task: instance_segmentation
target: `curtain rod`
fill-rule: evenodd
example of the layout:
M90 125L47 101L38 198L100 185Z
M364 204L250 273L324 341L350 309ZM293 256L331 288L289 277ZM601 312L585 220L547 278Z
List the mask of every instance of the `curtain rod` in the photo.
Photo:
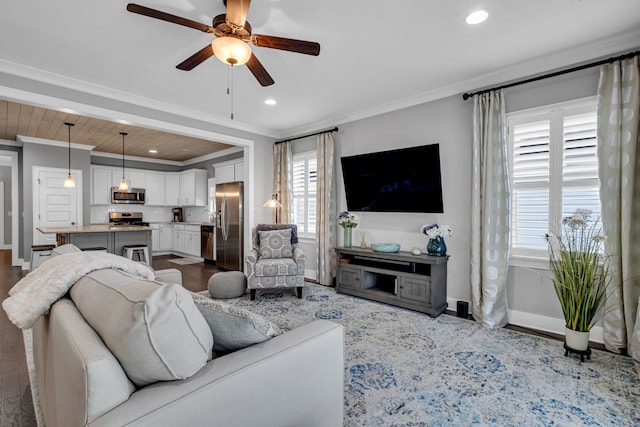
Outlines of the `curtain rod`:
M288 141L292 141L305 138L307 137L314 136L324 133L329 132L336 132L339 130L338 127L334 127L334 128L316 132L314 133L309 134L296 137L283 140L279 141L277 141L273 144L278 144L283 143Z
M616 61L631 58L640 55L640 51L633 52L618 56L571 68L554 72L547 74L499 86L491 88L463 94L463 99L466 100L472 96L486 93L491 91L503 89L515 86L533 82L557 76L574 72L593 67L602 65Z

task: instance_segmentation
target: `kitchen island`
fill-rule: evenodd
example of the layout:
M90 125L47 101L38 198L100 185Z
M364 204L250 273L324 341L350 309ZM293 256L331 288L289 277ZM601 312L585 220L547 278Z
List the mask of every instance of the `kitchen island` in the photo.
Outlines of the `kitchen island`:
M130 245L146 245L149 249L149 262L151 265L152 259L151 251L152 243L152 228L148 226L134 225L126 225L126 226L103 224L93 224L95 225L83 226L57 227L37 227L37 230L45 234L56 234L56 243L58 246L70 243L81 249L105 248L107 252L119 255L123 255L123 246Z

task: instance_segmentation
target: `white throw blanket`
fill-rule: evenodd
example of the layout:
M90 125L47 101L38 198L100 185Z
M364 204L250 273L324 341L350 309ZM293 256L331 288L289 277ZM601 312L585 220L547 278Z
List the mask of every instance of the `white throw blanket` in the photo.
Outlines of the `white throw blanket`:
M19 281L9 292L10 297L3 301L2 306L11 322L21 329L31 328L39 317L48 311L51 305L61 297L65 295L74 283L90 272L102 269L118 269L137 277L148 279L154 279L154 272L150 267L117 255L101 252L89 251L62 254L52 258Z

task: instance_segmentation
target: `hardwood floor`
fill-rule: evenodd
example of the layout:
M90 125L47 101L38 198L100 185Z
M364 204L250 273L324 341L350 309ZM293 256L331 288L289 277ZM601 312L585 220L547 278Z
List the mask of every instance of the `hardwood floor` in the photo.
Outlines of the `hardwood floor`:
M23 342L22 332L9 321L4 310L0 310L0 427L35 427L36 423L29 382ZM202 263L185 265L177 265L168 260L179 257L168 255L166 256L154 256L153 267L157 270L168 268L177 268L182 272L184 288L194 291L206 290L209 277L214 273L221 270L212 265ZM0 300L7 299L9 289L25 275L28 271L23 271L18 267L11 267L11 250L0 250Z

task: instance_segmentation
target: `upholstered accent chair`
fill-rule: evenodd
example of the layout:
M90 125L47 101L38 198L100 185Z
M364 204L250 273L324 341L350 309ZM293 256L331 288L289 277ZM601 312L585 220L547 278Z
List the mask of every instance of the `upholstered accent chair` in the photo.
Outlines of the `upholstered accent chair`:
M293 224L258 224L252 231L253 248L245 258L247 279L247 286L250 291L250 299L254 301L257 289L280 288L295 288L298 298L302 298L302 288L304 284L304 269L306 257L302 250L298 247L297 226Z

